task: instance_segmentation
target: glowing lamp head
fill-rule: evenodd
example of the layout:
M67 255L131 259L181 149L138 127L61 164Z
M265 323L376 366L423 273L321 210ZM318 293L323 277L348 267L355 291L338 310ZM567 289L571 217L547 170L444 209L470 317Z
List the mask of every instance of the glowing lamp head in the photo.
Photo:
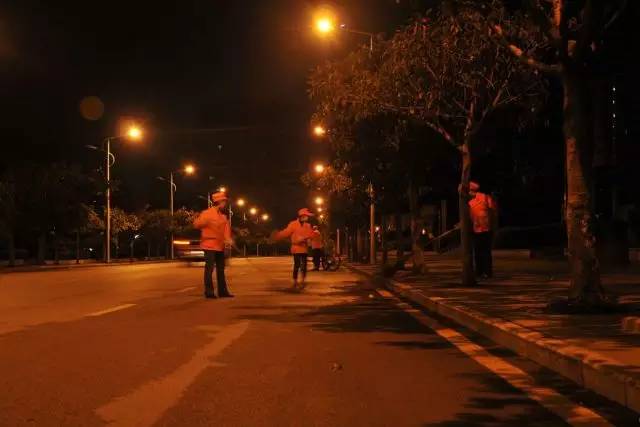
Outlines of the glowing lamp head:
M315 201L316 205L320 206L324 204L324 199L321 197L316 197Z
M257 208L253 207L252 207L249 212L250 212L251 215L256 215L258 212Z
M316 22L315 26L317 31L321 34L325 35L330 33L334 31L335 27L334 23L331 18L327 17L321 17L316 20Z
M265 213L266 214L261 215L263 216L261 217L263 221L268 221L269 219L269 215Z
M321 174L325 171L325 167L323 164L319 163L314 166L314 169L317 174Z
M323 126L319 125L316 125L313 130L314 135L317 137L322 137L326 135L326 130Z
M237 204L240 208L241 207L245 206L246 203L244 199L243 200L242 198L237 200Z
M222 187L219 187L218 191L221 192L225 193L227 192L227 188L224 186L220 186Z
M128 129L127 134L128 138L132 140L140 140L142 137L142 131L139 127L135 126L133 126Z
M184 167L184 173L188 175L193 175L195 172L195 166L190 164L189 164Z

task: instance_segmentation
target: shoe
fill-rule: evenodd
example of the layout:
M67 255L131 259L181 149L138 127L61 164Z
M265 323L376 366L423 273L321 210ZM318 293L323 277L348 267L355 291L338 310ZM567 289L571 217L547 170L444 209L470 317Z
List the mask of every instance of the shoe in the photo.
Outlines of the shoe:
M209 295L205 295L205 298L208 299L217 299L217 297L213 294Z
M234 296L234 295L228 292L224 293L219 294L219 298L233 298Z

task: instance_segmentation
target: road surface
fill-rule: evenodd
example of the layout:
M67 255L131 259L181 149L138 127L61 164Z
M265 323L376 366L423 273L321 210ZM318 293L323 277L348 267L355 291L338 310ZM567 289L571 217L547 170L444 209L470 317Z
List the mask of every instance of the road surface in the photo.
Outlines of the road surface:
M205 300L202 296L201 267L176 264L154 264L5 274L0 277L0 426L414 426L511 426L600 425L638 422L636 416L575 388L543 370L471 335L469 340L447 326L397 300L348 271L310 274L309 287L301 294L289 292L289 258L234 259L228 277L235 299ZM518 375L529 375L537 382L526 387ZM503 368L503 362L517 371Z

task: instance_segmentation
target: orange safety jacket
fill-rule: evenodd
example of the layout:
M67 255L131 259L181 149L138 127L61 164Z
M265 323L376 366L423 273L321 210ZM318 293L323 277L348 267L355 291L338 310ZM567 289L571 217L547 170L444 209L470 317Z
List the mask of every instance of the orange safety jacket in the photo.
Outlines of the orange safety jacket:
M220 251L224 251L225 244L232 244L230 224L226 216L220 212L217 207L212 207L202 212L194 221L194 227L201 230L201 248L207 250Z
M276 239L281 239L290 238L291 242L291 254L303 254L308 252L308 240L313 237L313 229L309 223L303 223L298 220L295 220L290 222L286 228L276 234Z
M473 233L479 233L492 231L493 224L496 213L496 204L493 198L488 194L477 192L474 198L468 202L470 209L470 214L473 226Z
M322 249L324 246L323 238L321 232L319 231L314 231L312 237L311 241L311 245L312 249Z

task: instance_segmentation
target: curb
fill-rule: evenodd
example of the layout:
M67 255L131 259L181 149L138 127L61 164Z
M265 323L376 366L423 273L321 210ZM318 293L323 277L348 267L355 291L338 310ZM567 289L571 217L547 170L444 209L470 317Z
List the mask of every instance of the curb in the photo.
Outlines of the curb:
M94 268L117 267L121 267L137 265L172 263L183 262L178 260L154 260L152 261L117 262L114 262L107 264L100 262L92 263L49 265L44 265L40 266L36 265L27 266L5 267L0 267L0 274L27 273L31 272L62 271L77 269Z
M352 266L347 267L353 271L370 278L382 281L387 289L435 313L451 320L490 339L495 342L537 363L562 375L583 387L614 401L635 411L640 413L640 376L631 374L624 364L594 352L581 348L565 345L562 340L550 338L540 333L503 319L491 317L463 306L451 304L438 297L429 297L424 293L409 286L390 279L381 278Z

